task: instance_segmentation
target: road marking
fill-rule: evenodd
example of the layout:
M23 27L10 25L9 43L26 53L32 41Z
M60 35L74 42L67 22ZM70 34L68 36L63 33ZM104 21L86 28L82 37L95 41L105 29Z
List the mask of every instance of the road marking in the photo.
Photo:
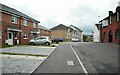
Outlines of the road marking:
M75 55L79 62L82 67L83 70L86 75L88 75L88 73L85 67L80 59L72 46L73 45L70 45Z
M67 64L70 65L74 66L74 62L72 61L67 61Z

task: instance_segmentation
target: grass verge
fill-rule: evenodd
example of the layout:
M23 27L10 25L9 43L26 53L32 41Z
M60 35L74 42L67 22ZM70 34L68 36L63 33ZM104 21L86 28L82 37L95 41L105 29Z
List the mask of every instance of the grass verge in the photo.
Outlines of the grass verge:
M45 55L33 54L26 54L14 53L2 52L0 52L0 54L11 55L21 55L26 56L30 56L43 57L47 57L49 55Z
M3 45L1 46L0 47L1 48L5 48L12 47L14 46L8 45Z

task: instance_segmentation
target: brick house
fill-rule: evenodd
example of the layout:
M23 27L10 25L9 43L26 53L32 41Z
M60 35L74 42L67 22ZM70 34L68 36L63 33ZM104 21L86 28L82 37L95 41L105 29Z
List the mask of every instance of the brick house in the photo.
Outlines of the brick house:
M38 23L40 22L24 14L19 11L18 11L13 8L11 8L5 5L1 4L0 5L0 17L1 15L0 23L1 27L0 25L0 36L1 34L0 38L0 42L3 42L0 44L5 45L7 44L8 45L24 44L28 44L30 39L34 38L35 37L36 37L39 32L38 31Z
M116 9L115 13L114 13L111 11L109 11L109 16L100 21L100 23L102 26L101 30L100 31L100 41L104 43L112 42L113 43L120 43L120 7L119 5Z
M50 30L47 28L41 25L38 25L38 31L41 33L38 35L43 36L51 36L51 30Z
M67 41L68 40L67 35L68 27L62 24L61 24L57 26L56 26L52 28L51 27L52 35L52 40L56 40L56 39L60 41Z

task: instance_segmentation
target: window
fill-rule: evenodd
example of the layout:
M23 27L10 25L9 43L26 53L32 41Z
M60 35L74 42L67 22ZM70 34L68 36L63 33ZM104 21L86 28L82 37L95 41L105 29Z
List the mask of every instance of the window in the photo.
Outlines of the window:
M120 21L120 12L117 12L117 21Z
M28 39L27 33L24 33L23 38L24 39Z
M18 24L17 23L17 17L13 16L12 17L12 23Z
M44 33L44 29L43 28L42 33Z
M39 39L46 39L46 37L42 37Z
M110 16L110 25L112 22L112 16Z
M38 29L38 32L40 32L40 29Z
M16 31L14 34L16 39L18 35L18 34Z
M118 39L120 39L120 28L119 30L117 29L115 34L115 38Z
M28 20L24 20L23 24L24 26L28 26Z
M33 26L35 29L36 27L36 23L34 21Z

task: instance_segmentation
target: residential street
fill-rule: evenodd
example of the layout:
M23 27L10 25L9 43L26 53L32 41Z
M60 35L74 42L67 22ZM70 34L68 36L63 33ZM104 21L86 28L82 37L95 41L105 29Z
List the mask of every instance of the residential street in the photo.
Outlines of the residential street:
M95 75L120 75L120 62L119 64L120 55L119 57L120 51L120 0L24 0L26 1L18 0L0 0L0 61L0 75L39 75L56 74L56 75L60 74L65 75Z
M34 71L32 75L34 75L36 73L87 73L85 74L92 73L118 73L118 45L116 44L109 44L93 43L83 43L69 42L67 43L66 43L59 45L49 57Z

